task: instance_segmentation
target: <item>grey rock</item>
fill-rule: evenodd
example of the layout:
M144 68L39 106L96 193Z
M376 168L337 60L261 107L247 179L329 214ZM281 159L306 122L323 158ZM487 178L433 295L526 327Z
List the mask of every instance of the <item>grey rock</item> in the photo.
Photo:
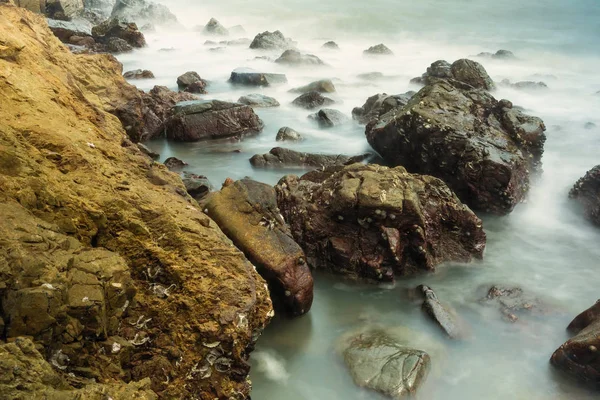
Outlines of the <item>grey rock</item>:
M341 125L350 121L350 119L344 114L337 110L331 109L321 109L317 113L309 115L309 118L317 122L320 128L328 128L337 126Z
M575 184L569 193L569 197L577 201L581 206L584 214L587 219L595 225L600 226L600 165L597 165L587 172L584 177L580 178Z
M364 51L363 53L367 55L392 55L394 54L388 47L383 44L379 44L374 46L373 46Z
M113 38L118 38L126 41L130 46L138 48L144 47L146 43L144 36L138 29L136 23L126 22L121 20L118 18L114 17L92 28L92 35L97 42L103 43L107 43Z
M187 193L193 198L198 201L206 197L213 189L212 185L206 176L193 174L194 173L184 172L182 180L186 189Z
M370 72L368 73L362 73L356 76L360 79L365 80L379 80L384 78L385 77L383 73L379 72Z
M182 168L187 165L189 165L187 163L175 157L168 157L164 162L164 164L169 170L174 171L178 170Z
M89 37L91 36L92 29L92 25L89 21L79 18L75 18L70 21L66 21L50 19L47 20L49 27L52 31L62 42L67 43L72 36Z
M229 80L231 83L250 86L269 86L275 84L287 83L287 77L283 74L259 72L248 68L237 68L232 72Z
M339 50L339 46L336 42L332 41L329 41L325 43L320 47L333 50Z
M276 107L281 105L275 98L260 94L253 93L255 94L250 94L242 96L238 99L238 103L248 105L254 107Z
M158 159L160 156L161 155L153 151L145 145L141 143L137 143L136 145L141 152L147 155L151 158L154 159Z
M177 25L178 23L177 17L164 5L150 1L144 0L116 0L116 2L111 13L111 17L117 17L129 21L134 21L141 26L150 23L157 26L162 25Z
M212 35L225 36L229 35L229 31L217 20L215 18L211 18L204 28L204 33L207 34Z
M124 78L133 80L136 79L151 79L155 78L154 74L151 71L147 70L138 69L136 70L128 71L123 74Z
M292 141L296 142L304 140L303 136L299 133L293 129L288 127L283 127L281 128L280 128L276 136L276 141Z
M429 286L421 285L416 289L421 292L424 299L422 306L422 308L425 312L445 333L450 339L465 339L468 335L465 322L457 316L456 311L442 304L433 290Z
M275 147L265 154L256 154L250 160L251 166L259 168L319 168L344 165L363 161L371 156L368 154L355 156L337 155L330 155L316 154L301 152L279 147Z
M368 98L362 107L355 107L352 111L353 118L362 124L366 124L393 109L403 107L407 104L415 93L414 91L410 91L403 94L395 95L377 94Z
M292 104L298 107L304 108L309 110L324 106L327 106L335 103L335 101L329 98L322 96L319 92L315 91L310 91L312 92L305 93L293 100Z
M335 85L333 83L330 79L324 79L312 82L307 85L290 90L290 92L299 93L305 93L315 91L322 93L332 93L336 91Z
M287 39L279 30L272 32L266 31L262 33L258 33L251 43L250 46L251 49L263 49L267 50L278 49L289 49L295 47L294 43L291 39Z
M326 65L321 59L314 55L310 54L302 54L296 50L288 49L283 52L279 58L275 60L276 63L292 65Z

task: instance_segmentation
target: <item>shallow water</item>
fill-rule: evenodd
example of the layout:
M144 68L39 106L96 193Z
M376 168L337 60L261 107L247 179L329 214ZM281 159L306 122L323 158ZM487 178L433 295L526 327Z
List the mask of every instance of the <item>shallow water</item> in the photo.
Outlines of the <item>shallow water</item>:
M542 80L550 86L547 91L526 92L502 88L493 94L498 98L507 98L543 119L548 127L543 176L534 184L527 203L519 205L511 215L502 218L483 216L488 242L484 260L473 265L443 265L436 274L398 281L394 287L381 287L345 282L338 277L315 273L315 301L310 314L295 320L277 319L266 329L253 356L253 399L380 399L379 395L355 387L335 347L340 335L364 326L378 325L410 328L407 338L433 354L433 369L419 393L422 399L590 399L598 396L561 377L547 363L552 352L568 338L564 328L574 316L600 298L600 230L587 224L567 198L568 189L590 168L599 163L600 137L600 81L600 4L597 0L559 1L424 0L419 2L376 0L370 2L314 1L255 2L226 0L209 4L179 0L166 1L186 28L205 24L212 15L228 26L243 24L250 39L258 32L277 29L297 41L300 50L321 57L329 67L292 68L253 58L260 54L276 59L278 52L258 52L242 46L213 51L202 43L209 38L188 29L147 34L149 48L119 57L126 69L150 68L158 79L134 82L145 91L157 83L176 89L176 76L191 69L212 82L205 97L236 101L241 95L256 92L273 96L283 105L278 108L256 110L266 125L261 135L240 142L179 144L160 140L149 145L161 153L161 160L173 155L190 163L189 170L207 176L218 187L227 176L236 179L246 176L273 184L287 171L253 170L247 158L276 146L275 135L279 128L287 125L306 135L307 141L289 147L311 152L357 154L368 150L363 127L353 123L331 130L318 130L306 117L310 112L289 105L295 96L287 90L323 78L333 78L338 92L328 96L339 102L333 107L347 114L374 93L398 93L419 89L407 83L411 77L420 75L431 62L441 58L449 61L504 47L516 53L518 60L478 59L496 81ZM453 306L471 326L472 338L464 343L450 342L421 312L419 303L408 298L406 290L422 283L432 286L441 300ZM523 315L515 325L505 322L497 310L477 302L494 283L518 285L546 302L550 311L543 315ZM261 89L231 87L226 81L235 67L251 67L262 71L286 73L289 84ZM364 58L361 51L383 41L396 55L388 58ZM374 71L385 73L386 79L367 82L356 75ZM341 46L339 52L320 49L321 43L333 39ZM584 129L585 122L593 122L599 127Z

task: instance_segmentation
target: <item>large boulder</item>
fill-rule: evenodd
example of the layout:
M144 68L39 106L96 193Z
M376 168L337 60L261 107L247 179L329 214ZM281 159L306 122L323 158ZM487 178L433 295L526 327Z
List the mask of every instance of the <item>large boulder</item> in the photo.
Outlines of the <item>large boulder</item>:
M296 50L288 49L283 52L279 58L274 61L277 63L291 65L307 65L311 66L318 65L326 65L319 57L311 54L303 54Z
M576 200L583 207L583 212L587 219L596 225L600 226L600 165L597 165L587 172L584 177L579 179L569 193L569 197Z
M83 10L84 5L82 0L45 0L46 5L45 9L45 13L48 18L56 19L61 20L69 20Z
M541 159L545 138L545 126L540 119L523 113L506 100L498 101L485 90L461 88L452 85L449 81L442 80L425 87L411 98L407 106L392 110L367 125L366 133L369 144L391 165L402 165L412 172L432 175L444 180L457 195L472 208L499 214L508 214L527 195L531 175L541 171Z
M593 387L600 388L600 358L598 354L600 347L600 319L598 316L598 302L597 304L580 315L569 325L570 331L576 335L570 339L558 348L552 355L550 360L551 364L580 381L588 384Z
M251 166L261 168L321 168L333 166L345 165L349 163L355 163L363 161L368 158L371 154L357 155L359 156L332 155L316 154L301 152L279 147L275 147L265 154L256 154L250 160Z
M332 93L336 91L336 89L333 83L330 79L325 79L321 80L312 82L307 85L290 90L290 92L299 93L305 93L315 91L322 93Z
M388 95L385 93L375 95L368 98L362 107L355 107L352 111L353 118L362 124L366 124L393 109L405 106L410 100L415 93L413 90L405 93L397 95Z
M432 63L425 73L423 73L421 77L413 78L410 83L426 85L432 84L443 80L456 81L455 86L463 86L468 85L464 88L477 88L487 90L491 90L495 88L495 84L489 76L483 66L478 62L467 59L460 59L451 64L444 60L439 60Z
M294 42L290 39L286 38L279 30L272 32L267 31L257 34L253 40L250 45L250 49L261 49L265 50L282 49L287 49L294 48Z
M259 72L249 68L236 68L231 74L229 81L234 84L250 86L269 86L275 84L287 83L287 77L283 74Z
M165 5L145 0L116 0L111 13L111 17L116 17L122 20L133 21L142 26L147 24L158 25L173 25L178 24L177 18Z
M66 21L50 19L47 20L49 27L56 36L64 43L72 43L70 39L74 36L83 37L91 37L92 31L92 24L86 20L77 18L70 21Z
M442 180L430 176L409 174L403 167L390 168L374 165L353 164L349 166L327 168L323 171L313 171L300 178L290 175L281 179L276 187L279 206L297 241L304 248L311 266L343 274L352 278L363 278L379 281L393 281L395 275L410 275L425 271L433 271L437 265L443 262L465 262L482 258L485 242L485 236L481 221L467 206L463 205Z
M397 338L380 329L371 329L349 339L343 352L343 357L356 385L376 391L387 397L396 400L414 396L420 386L426 380L430 367L430 357L426 352L409 347Z
M294 240L278 209L274 189L270 186L247 178L225 186L218 192L212 195L205 206L209 216L214 219L223 231L257 268L258 272L263 276L268 283L272 297L276 302L292 315L300 315L309 311L313 300L313 280L303 250Z
M240 97L237 102L243 104L248 105L254 107L277 107L281 105L275 98L260 94L254 93L255 94L250 94Z
M108 112L140 92L123 78L121 65L110 55L77 56L70 53L48 28L44 18L21 8L0 6L0 75L9 79L0 78L0 187L0 317L4 323L1 340L8 343L0 356L0 399L120 399L191 398L247 398L250 394L248 357L273 312L265 282L251 264L187 193L179 177L152 160L128 139L120 121ZM54 378L42 379L33 358L21 363L13 358L22 331L65 379L84 390L87 382L111 382L96 386L95 392L48 393ZM21 351L32 354L31 344ZM114 383L122 394L109 388ZM211 364L216 352L220 360Z
M123 40L133 47L138 48L144 47L146 43L144 36L138 29L136 24L131 22L124 22L117 18L112 18L92 28L92 35L97 42L108 44L110 39L117 38Z
M251 107L237 103L232 103L216 100L196 100L179 103L175 106L172 115L166 123L166 137L172 140L190 142L204 140L235 137L239 138L245 135L259 133L263 127L263 123L255 113Z
M291 102L295 106L310 110L313 109L334 104L336 102L329 98L322 95L316 91L313 91L302 94Z
M504 320L511 323L518 322L521 316L530 315L543 315L550 312L551 307L547 304L538 296L519 287L499 285L493 285L487 290L487 294L480 301L481 304L498 308Z
M229 32L219 21L214 18L211 18L207 24L205 26L203 30L204 33L210 35L222 36L226 36L230 33Z

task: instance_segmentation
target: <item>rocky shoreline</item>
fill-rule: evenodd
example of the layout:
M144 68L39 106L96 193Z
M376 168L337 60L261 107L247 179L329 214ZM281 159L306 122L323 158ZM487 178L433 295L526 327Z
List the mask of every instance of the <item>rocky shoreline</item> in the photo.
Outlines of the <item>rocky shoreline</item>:
M200 97L210 93L211 83L192 70L177 78L178 93L160 85L145 93L124 79L154 79L148 70L123 71L113 54L147 46L142 30L152 30L152 24L178 24L166 6L139 0L108 5L104 2L48 1L38 4L10 0L0 3L0 212L3 222L0 231L0 398L94 398L102 393L113 399L155 398L246 399L251 395L249 358L258 339L276 311L293 318L308 313L313 303L313 270L325 270L346 279L391 283L398 277L425 276L442 263L470 263L483 258L487 239L479 212L507 215L525 200L542 168L546 126L541 119L527 114L507 100L493 97L496 84L479 62L467 59L435 62L412 83L424 86L417 92L372 95L351 116L365 127L365 136L377 155L312 154L278 147L248 159L253 168L308 170L302 176L284 175L275 187L248 178L225 181L217 192L205 176L188 173L185 161L170 158L163 166L142 142L162 136L174 142L237 141L262 133L265 125L254 108L281 106L278 100L255 92L232 102ZM384 330L372 329L348 338L341 354L355 383L396 399L415 394L428 376L435 357ZM595 305L574 320L569 327L574 336L553 354L550 363L592 386L600 386L600 366L597 355L600 318ZM343 127L352 122L327 95L337 90L331 80L323 79L290 91L300 95L291 103L321 130ZM295 42L278 31L265 31L250 41L224 41L224 45L282 52L274 62L292 67L328 68L317 55L300 53ZM469 341L469 328L451 306L440 301L432 288L421 284L422 310L450 339ZM520 288L490 287L482 303L498 305L506 321L517 322L519 313L543 309ZM576 183L569 195L580 205L586 218L598 225L600 212L600 167L596 166ZM285 74L236 68L228 81L233 85L256 88L288 84ZM232 31L213 18L201 30L212 37L228 37ZM292 144L311 139L286 126L280 129L276 139ZM393 51L381 43L364 51L365 58L394 57ZM478 58L510 59L515 55L503 50ZM27 367L35 370L35 380L15 372ZM323 47L332 52L339 46L328 41ZM25 9L46 14L50 21Z

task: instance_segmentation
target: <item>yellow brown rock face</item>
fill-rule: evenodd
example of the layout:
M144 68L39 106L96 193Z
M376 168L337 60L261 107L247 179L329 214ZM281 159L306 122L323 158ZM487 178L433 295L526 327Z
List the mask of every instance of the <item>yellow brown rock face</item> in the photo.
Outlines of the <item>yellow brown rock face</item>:
M270 318L272 307L264 281L241 253L186 193L180 178L141 153L127 138L119 120L107 111L139 92L122 78L120 64L110 55L72 55L48 29L44 19L18 7L0 5L0 222L0 326L5 325L0 339L10 341L19 336L30 336L51 364L79 387L94 379L101 383L151 378L150 388L162 398L246 398L250 389L247 360L255 340Z

